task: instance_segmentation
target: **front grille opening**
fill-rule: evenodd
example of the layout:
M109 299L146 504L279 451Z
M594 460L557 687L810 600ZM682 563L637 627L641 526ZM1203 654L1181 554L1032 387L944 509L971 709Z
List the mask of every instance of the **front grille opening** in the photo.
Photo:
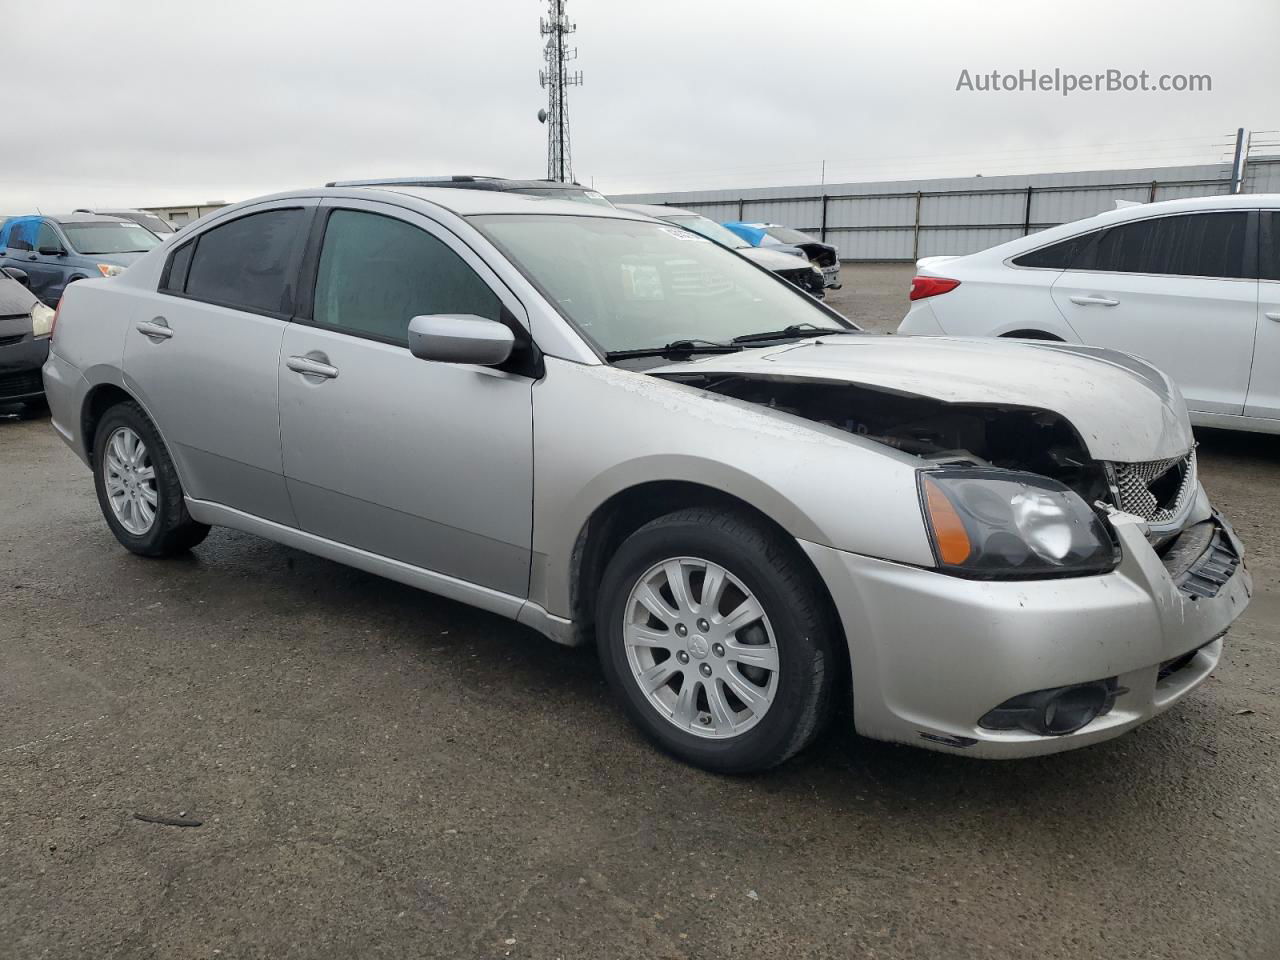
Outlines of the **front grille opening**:
M1151 523L1161 524L1174 520L1186 506L1195 488L1195 454L1194 449L1184 456L1165 460L1133 463L1116 462L1111 464L1114 478L1117 506L1125 512L1136 515Z

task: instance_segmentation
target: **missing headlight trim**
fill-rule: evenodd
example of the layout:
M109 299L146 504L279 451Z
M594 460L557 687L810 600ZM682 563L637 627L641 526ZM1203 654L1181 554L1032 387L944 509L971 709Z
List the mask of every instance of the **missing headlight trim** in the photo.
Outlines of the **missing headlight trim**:
M986 404L957 404L848 383L783 377L728 375L697 376L662 374L666 378L842 429L914 455L942 462L961 462L1024 471L1056 479L1077 493L1086 503L1113 500L1105 466L1093 459L1073 426L1058 413L1032 408Z

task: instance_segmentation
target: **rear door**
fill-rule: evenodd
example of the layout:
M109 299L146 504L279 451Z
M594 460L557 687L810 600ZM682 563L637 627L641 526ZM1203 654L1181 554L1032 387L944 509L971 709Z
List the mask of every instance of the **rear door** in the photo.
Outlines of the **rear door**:
M1245 416L1280 419L1280 211L1271 210L1260 213L1259 295L1258 302L1258 327L1253 367L1245 410Z
M1052 286L1053 302L1084 343L1118 349L1147 359L1175 379L1192 411L1236 415L1243 413L1258 319L1258 285L1256 269L1256 216L1252 211L1236 210L1172 215L1122 223L1102 231Z
M216 222L172 251L157 292L145 295L126 332L124 374L158 426L174 458L189 496L222 504L285 525L296 525L283 479L279 433L277 368L281 341L295 307L296 275L303 245L316 200L291 201L257 207Z

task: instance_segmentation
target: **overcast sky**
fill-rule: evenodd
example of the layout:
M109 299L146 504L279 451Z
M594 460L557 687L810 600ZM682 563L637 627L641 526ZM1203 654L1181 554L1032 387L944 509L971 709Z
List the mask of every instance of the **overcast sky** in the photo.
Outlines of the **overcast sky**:
M606 192L817 182L825 157L827 182L1149 165L1219 158L1234 128L1280 129L1279 1L1275 0L1052 0L919 0L898 4L852 0L643 0L567 0L586 85L570 92L574 173ZM521 177L545 175L545 130L534 117L546 98L538 83L540 0L94 0L0 0L6 83L1 107L0 214L85 206L173 204L235 199L347 177L472 172ZM955 90L960 72L1022 69L1211 74L1211 93L980 93Z

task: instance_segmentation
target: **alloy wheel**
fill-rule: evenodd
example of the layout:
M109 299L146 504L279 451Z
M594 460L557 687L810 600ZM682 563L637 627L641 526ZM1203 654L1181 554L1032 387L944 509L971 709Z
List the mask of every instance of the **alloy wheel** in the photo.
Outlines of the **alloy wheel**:
M150 530L155 520L158 503L154 466L145 443L133 429L123 426L113 431L106 444L103 469L107 498L116 519L131 535L143 536Z
M740 579L718 563L692 557L676 557L656 563L637 580L629 595L624 611L623 638L630 671L643 694L662 717L683 731L706 738L721 739L737 736L757 725L773 703L778 687L779 653L774 633L762 604Z

